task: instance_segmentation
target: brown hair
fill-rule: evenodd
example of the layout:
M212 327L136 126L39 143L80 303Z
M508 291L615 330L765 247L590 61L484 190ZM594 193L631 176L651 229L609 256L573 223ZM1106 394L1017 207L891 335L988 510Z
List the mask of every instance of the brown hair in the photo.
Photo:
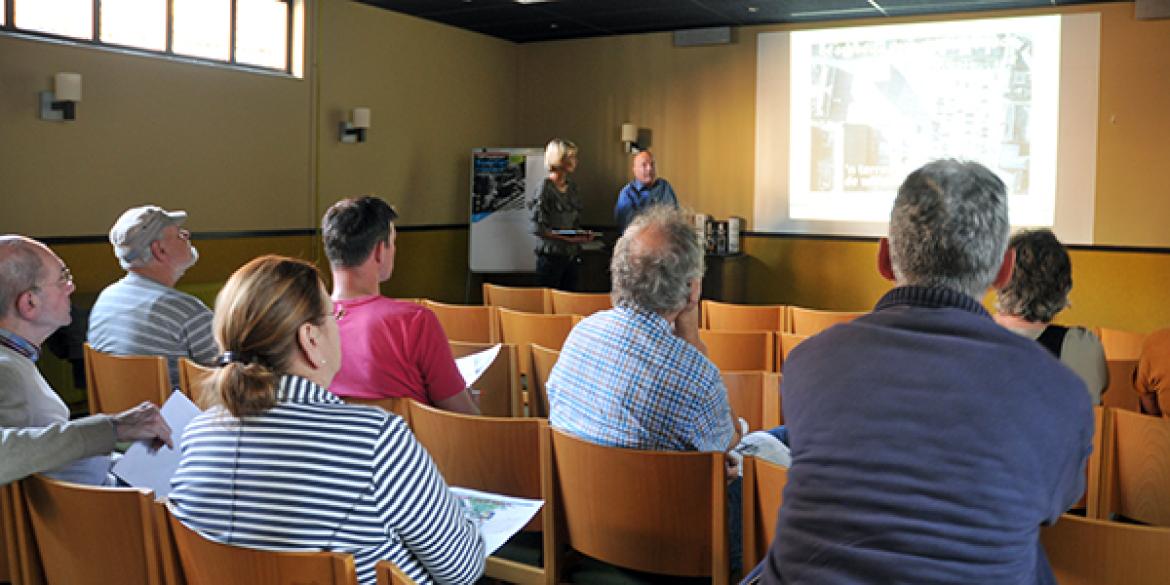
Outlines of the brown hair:
M297 329L306 322L321 323L327 310L327 302L316 266L302 260L267 254L250 261L234 273L217 296L213 327L215 339L223 352L221 364L212 381L212 387L217 391L204 393L210 405L221 404L235 417L261 413L275 405L275 391L280 376L288 372L297 350Z

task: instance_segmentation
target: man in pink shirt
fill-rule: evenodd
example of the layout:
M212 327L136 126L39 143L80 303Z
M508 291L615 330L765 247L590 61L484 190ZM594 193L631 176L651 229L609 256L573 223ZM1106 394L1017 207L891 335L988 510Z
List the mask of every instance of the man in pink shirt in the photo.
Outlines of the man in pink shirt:
M323 238L333 277L333 300L338 310L342 350L342 365L328 390L339 396L362 398L406 397L447 410L464 413L479 414L454 361L445 332L431 311L414 303L394 300L381 295L379 284L389 279L394 267L396 233L393 224L398 215L383 199L368 196L342 200L330 207L323 219Z

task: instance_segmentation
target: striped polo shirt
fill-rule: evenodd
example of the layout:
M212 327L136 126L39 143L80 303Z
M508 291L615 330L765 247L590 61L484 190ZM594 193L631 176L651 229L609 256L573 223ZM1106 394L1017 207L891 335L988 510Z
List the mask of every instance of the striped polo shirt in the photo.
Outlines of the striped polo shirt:
M186 357L200 364L210 365L219 353L211 331L212 313L198 298L132 272L102 291L91 310L87 340L97 351L118 355L159 355L167 358L172 387L178 385L178 358Z
M484 543L473 520L467 518L432 461L401 418L375 408L344 404L334 394L300 377L283 376L277 390L277 405L262 414L237 419L218 406L194 418L181 438L181 463L172 480L171 504L176 516L187 526L216 541L254 548L309 551L335 551L353 555L360 584L375 585L375 562L389 558L418 583L474 583L484 570Z

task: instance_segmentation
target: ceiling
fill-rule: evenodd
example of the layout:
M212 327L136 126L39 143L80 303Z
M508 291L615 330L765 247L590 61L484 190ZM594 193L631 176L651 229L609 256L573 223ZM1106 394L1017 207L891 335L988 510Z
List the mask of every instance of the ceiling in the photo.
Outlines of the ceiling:
M721 26L735 26L797 22L814 22L856 18L873 18L1083 4L1102 0L357 0L360 2L520 43L552 40Z

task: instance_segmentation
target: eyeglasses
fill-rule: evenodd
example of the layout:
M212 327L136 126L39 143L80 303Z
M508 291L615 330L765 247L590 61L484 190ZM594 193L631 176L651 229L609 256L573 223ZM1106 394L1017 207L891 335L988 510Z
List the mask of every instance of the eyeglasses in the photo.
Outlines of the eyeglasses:
M59 286L68 286L72 284L74 280L71 270L66 265L62 264L60 273L56 283ZM41 285L34 284L28 289L31 291L37 291L41 290Z

